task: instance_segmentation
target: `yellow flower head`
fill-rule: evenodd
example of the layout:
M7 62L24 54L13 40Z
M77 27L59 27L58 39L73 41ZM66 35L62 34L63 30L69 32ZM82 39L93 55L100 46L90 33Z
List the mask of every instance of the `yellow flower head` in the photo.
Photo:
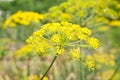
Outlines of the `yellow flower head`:
M116 27L120 27L120 21L118 20L113 20L115 21L111 21L110 24L111 26Z
M100 65L100 69L102 67L102 63L103 64L107 66L114 66L115 64L115 58L114 54L108 53L107 53L104 51L100 51L99 53L95 53L92 55L97 64L96 63L96 67L98 65Z
M64 54L65 51L69 52L70 49L70 54L68 52L68 54L73 57L71 58L75 58L79 59L80 58L80 54L78 50L79 49L73 49L71 48L81 46L80 41L87 41L90 37L89 43L93 45L93 48L97 48L99 45L97 43L98 40L94 38L90 38L92 32L87 28L82 28L81 26L74 24L73 24L66 22L62 22L60 23L49 23L42 26L41 29L33 33L33 35L29 37L26 41L29 45L30 44L34 46L34 49L37 53L42 54L49 54L53 53L58 54ZM84 45L88 45L90 44L86 44ZM75 41L75 45L74 43ZM69 49L67 49L68 47ZM71 47L72 46L74 47Z
M62 21L70 21L71 19L71 15L67 13L63 13L59 16L59 20Z
M87 65L90 70L94 70L95 63L92 57L93 56L88 55L87 57L86 55L85 61L85 65Z
M100 43L98 39L94 38L89 38L88 41L87 41L90 46L91 46L95 49L97 49L98 48Z
M51 41L54 43L60 43L61 36L58 34L56 34L51 37Z
M15 56L18 58L26 57L32 55L30 53L34 52L33 51L33 46L28 44L29 45L26 45L21 48L15 52Z
M69 55L74 59L80 59L81 57L80 50L78 48L74 48L70 50Z
M98 28L98 32L99 31L103 32L109 30L110 27L108 26L100 26L102 27Z
M55 47L56 53L57 53L61 55L62 54L64 54L64 49L59 46L57 46Z
M110 7L111 6L116 6L119 10L120 3L119 5L119 1L111 0L86 0L88 1L84 0L67 0L67 1L60 4L61 5L51 7L47 13L47 16L44 18L47 20L49 20L49 22L54 22L59 21L59 22L63 21L67 21L80 24L82 25L86 24L89 28L90 26L88 24L89 23L93 24L91 25L92 27L93 25L94 24L97 23L97 26L102 23L104 25L109 24L109 19L107 18L114 19L118 19L119 17L118 11ZM87 24L86 23L87 21Z
M18 24L20 24L26 26L30 24L31 22L32 21L36 23L37 23L42 20L44 19L44 15L42 14L41 14L34 12L29 11L23 12L24 11L19 11L9 17L4 23L3 26L3 28L7 28L8 26L13 27L14 27Z

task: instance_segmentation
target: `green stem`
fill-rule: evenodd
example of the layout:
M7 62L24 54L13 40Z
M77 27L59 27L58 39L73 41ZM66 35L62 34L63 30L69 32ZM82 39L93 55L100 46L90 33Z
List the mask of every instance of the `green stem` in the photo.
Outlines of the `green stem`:
M87 24L95 15L96 14L92 15L85 20L83 26L87 26Z
M79 47L91 47L88 45L67 45L69 46L73 46L74 48L74 46Z
M113 80L114 77L119 70L120 68L120 66L117 66L117 67L112 75L109 80Z
M84 74L83 65L81 61L82 61L81 59L80 64L80 72L81 70L80 75L80 80L84 80Z
M57 57L57 55L56 55L50 65L45 73L40 80L43 80L46 75L52 66L55 61Z
M31 75L30 74L30 59L31 61L30 57L27 61L27 76Z

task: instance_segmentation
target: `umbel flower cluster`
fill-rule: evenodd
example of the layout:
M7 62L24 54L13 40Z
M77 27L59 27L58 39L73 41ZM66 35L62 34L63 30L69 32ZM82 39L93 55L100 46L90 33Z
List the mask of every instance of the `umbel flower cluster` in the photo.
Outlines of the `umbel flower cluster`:
M36 23L37 23L42 20L44 19L44 15L43 14L35 13L37 12L28 11L24 12L22 11L18 11L18 12L9 17L4 23L3 26L3 28L12 27L14 27L18 24L26 26L30 24L32 21Z
M113 19L111 20L117 19L119 18L119 14L116 10L111 7L112 6L117 9L118 9L116 5L117 5L120 3L116 0L67 0L67 1L60 4L61 5L51 7L48 12L47 14L46 12L46 16L45 18L50 21L66 21L73 22L78 24L85 25L86 23L86 22L90 21L92 25L93 24L94 24L97 19L95 18L99 18L104 17L104 19L108 20L108 18ZM102 21L101 22L105 24L107 23L103 21ZM91 20L91 19L94 20L94 21L91 21Z
M33 35L29 37L26 41L27 43L32 45L34 47L33 49L40 55L50 55L48 54L55 55L62 55L67 54L73 59L79 59L81 58L80 47L91 47L95 49L97 49L99 46L99 40L93 37L91 37L92 31L87 28L83 28L79 25L73 24L66 22L62 22L60 23L49 23L42 26L41 29L33 33ZM89 66L89 62L87 62L88 64Z

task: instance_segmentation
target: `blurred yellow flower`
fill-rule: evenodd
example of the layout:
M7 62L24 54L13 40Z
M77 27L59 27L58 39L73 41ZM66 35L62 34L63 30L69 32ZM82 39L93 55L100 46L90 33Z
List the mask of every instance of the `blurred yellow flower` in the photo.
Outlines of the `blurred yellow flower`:
M93 57L89 55L87 55L85 59L85 63L84 63L87 67L88 65L89 70L94 70L95 64Z
M67 13L62 13L59 17L58 19L61 21L70 21L71 19L71 15Z
M120 3L115 6L120 9Z
M29 76L24 80L40 80L40 77L36 75L32 75L34 76Z
M80 59L81 57L80 50L78 48L74 48L70 50L69 54L72 58L73 56L73 59Z
M115 20L110 22L110 26L116 27L120 27L120 21L119 20Z
M98 39L94 38L89 38L87 42L89 42L87 43L95 49L97 49L99 47L100 43Z
M33 46L28 44L29 45L26 45L21 48L15 52L15 57L19 58L26 57L27 57L32 54L29 53L32 53L34 49Z
M19 11L9 17L4 23L3 26L3 28L11 27L15 27L18 23L19 24L26 26L29 25L32 21L36 23L38 23L40 21L44 19L44 16L45 15L41 14L34 12L30 11L22 12L24 11Z
M101 32L109 30L109 27L107 26L102 26L98 28L98 31L102 31Z
M109 69L107 70L102 72L100 76L101 78L101 80L109 80L113 74L114 73L114 69ZM120 78L119 73L116 73L112 80L119 80ZM109 75L108 76L108 74L109 74Z
M33 76L29 76L24 80L40 80L40 77L36 75L31 75ZM45 76L43 80L49 80L47 76Z
M100 64L99 66L102 65L103 64L107 66L114 66L115 64L115 58L114 54L103 52L105 51L100 51L102 52L94 53L93 56L94 60L98 63L95 65ZM102 67L103 66L101 66L101 67Z

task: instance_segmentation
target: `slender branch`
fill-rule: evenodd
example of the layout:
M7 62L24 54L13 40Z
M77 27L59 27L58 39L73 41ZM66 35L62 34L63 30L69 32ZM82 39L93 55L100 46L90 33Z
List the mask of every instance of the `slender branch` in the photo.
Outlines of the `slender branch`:
M31 75L30 74L30 59L31 61L30 57L27 61L27 76Z
M82 47L91 47L88 45L69 45L67 46L71 46Z
M114 77L119 70L120 68L120 66L117 66L117 67L112 75L109 80L113 80Z
M82 62L80 62L80 69L81 73L80 76L80 80L84 80L84 68Z
M92 15L85 20L83 26L86 26L89 21L95 16L95 15L96 14Z
M45 73L40 80L43 80L46 75L52 66L55 61L57 57L57 55L56 55L50 65Z
M75 42L69 43L71 44L80 43L81 41L80 40Z

